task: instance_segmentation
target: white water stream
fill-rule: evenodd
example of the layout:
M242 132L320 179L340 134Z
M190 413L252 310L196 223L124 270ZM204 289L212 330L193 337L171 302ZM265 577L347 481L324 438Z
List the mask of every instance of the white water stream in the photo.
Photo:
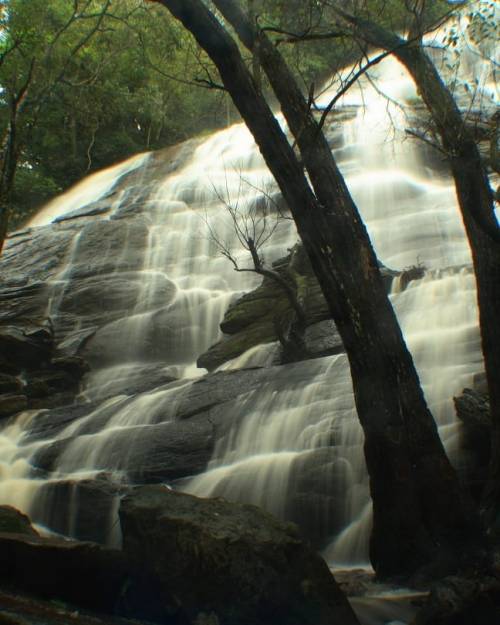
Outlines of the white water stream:
M276 189L246 127L237 125L212 135L199 145L189 162L179 171L157 182L148 199L148 244L144 255L139 293L129 315L104 327L105 364L94 368L85 391L89 398L109 396L109 388L147 363L154 362L158 351L169 354L162 366L182 380L161 389L130 398L123 391L96 408L91 414L73 422L56 435L56 441L72 437L49 480L82 479L104 470L127 474L129 454L123 447L124 432L132 446L137 430L171 420L191 378L205 373L195 368L196 358L220 338L219 322L233 298L259 283L252 274L234 272L231 264L220 255L207 233L207 221L234 252L242 266L250 264L237 241L223 202L245 208ZM440 159L403 135L409 104L417 99L409 78L395 61L388 58L371 74L379 89L401 104L393 104L367 81L346 96L343 103L352 113L350 120L329 122L338 161L363 216L381 263L399 271L416 264L426 267L425 278L413 282L402 292L396 283L391 298L418 369L425 394L451 456L456 460L457 427L452 400L482 368L477 326L474 279L451 178L430 163ZM322 459L322 491L335 493L335 500L314 510L304 510L304 515L323 515L331 535L324 551L327 561L336 566L366 565L370 521L370 503L362 450L362 433L355 414L346 357L339 355L272 369L263 386L242 396L232 407L234 426L217 444L209 469L182 486L188 491L205 496L216 494L261 505L286 518L291 505L301 508L296 484ZM26 413L0 432L0 503L10 503L28 512L34 495L44 481L29 476L29 460L43 443L23 443L33 415ZM106 194L120 176L145 162L141 156L82 183L34 221L34 226L56 216L76 209ZM67 265L55 281L50 311L56 322L62 289L71 289L71 279L82 251L76 238ZM297 240L291 221L282 221L264 253L268 261L280 257ZM226 365L226 369L268 364L272 359L273 346L259 347ZM163 314L168 314L169 332L154 330ZM119 212L127 197L114 199L113 212Z

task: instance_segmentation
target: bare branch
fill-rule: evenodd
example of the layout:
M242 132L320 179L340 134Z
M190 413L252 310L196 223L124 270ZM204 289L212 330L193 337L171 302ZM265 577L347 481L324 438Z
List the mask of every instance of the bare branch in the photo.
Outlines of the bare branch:
M325 108L318 123L318 130L321 130L324 125L327 117L335 105L359 79L362 76L372 67L379 63L388 56L393 53L393 49L380 54L369 61L358 70L343 86L336 94Z

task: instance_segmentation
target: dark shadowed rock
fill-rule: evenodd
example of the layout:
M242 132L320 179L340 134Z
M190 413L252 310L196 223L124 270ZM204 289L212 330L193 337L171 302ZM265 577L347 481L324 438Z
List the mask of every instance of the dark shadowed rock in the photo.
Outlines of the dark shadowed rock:
M0 508L0 533L11 533L32 536L37 536L38 534L32 526L30 520L27 516L11 506L2 505Z
M468 485L473 495L479 500L488 476L488 470L490 457L491 435L491 423L489 398L487 393L473 389L466 388L460 396L454 398L456 413L462 424L461 438L463 479Z
M91 543L80 543L72 541L42 538L35 536L23 536L16 534L0 533L0 552L2 556L2 565L0 569L0 584L18 588L46 598L63 600L85 607L112 613L118 597L127 577L127 571L122 553L102 548Z
M491 422L489 398L487 393L468 388L465 388L460 396L454 398L455 407L458 417L468 431L468 436L481 437L491 431Z
M11 326L5 326L0 329L0 354L12 365L16 366L20 370L35 367L40 363L46 361L50 357L52 345L51 340L49 335L39 336L30 336L18 328Z
M344 351L343 343L333 320L327 319L311 325L306 328L304 339L306 344L307 352L315 357L320 357L328 355L332 355Z
M0 418L8 417L24 410L28 407L28 401L26 396L21 394L4 394L0 396Z
M164 600L174 606L180 623L211 623L219 625L355 625L357 620L323 560L301 541L294 526L280 522L255 506L228 503L221 499L205 500L172 491L160 486L146 486L125 497L120 508L125 553L135 562L140 562L160 583Z
M77 606L65 604L61 602L39 599L24 593L15 592L0 589L0 625L134 625L144 625L144 621L140 621L115 617L108 614L100 614L83 610Z
M5 374L0 373L0 394L7 393L19 394L22 390L23 385L19 378L15 376L11 375Z
M414 625L492 625L500 623L500 580L493 577L484 576L475 578L448 577L439 582L433 587L426 603L416 617Z

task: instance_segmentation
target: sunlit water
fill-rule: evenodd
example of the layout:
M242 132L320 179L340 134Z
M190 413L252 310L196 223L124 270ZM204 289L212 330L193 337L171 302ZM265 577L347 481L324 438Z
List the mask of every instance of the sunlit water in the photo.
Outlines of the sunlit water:
M274 184L245 126L237 125L206 138L182 169L155 182L146 201L147 240L137 294L127 316L113 321L99 330L105 356L95 360L83 395L91 399L107 398L88 415L75 421L56 435L56 441L72 437L49 480L81 480L105 471L126 482L136 433L142 428L175 420L176 409L193 377L205 374L194 365L197 357L220 338L219 323L230 302L259 283L252 274L235 272L230 262L218 253L216 239L231 251L242 268L250 264L237 239L226 205L243 211L267 198L272 223ZM365 79L360 90L350 92L342 103L354 113L348 122L330 118L328 131L340 166L365 220L380 261L398 271L417 264L426 268L424 279L412 282L404 291L396 281L391 298L418 369L425 394L451 458L456 459L458 430L452 401L482 368L478 336L474 278L451 178L429 162L429 152L403 135L409 104L417 99L414 87L395 60L388 59L372 73L379 90ZM261 505L279 516L296 518L302 494L298 485L319 460L324 468L320 481L323 493L335 493L335 498L307 512L328 528L330 539L323 544L325 557L334 567L366 564L372 511L362 450L362 433L356 417L346 356L339 355L271 369L261 388L240 396L230 407L234 425L218 442L207 471L183 483L185 490L203 496L217 495ZM27 412L0 433L0 500L31 513L35 494L47 481L31 476L29 460L45 442L23 443L33 415ZM140 156L79 184L35 218L35 223L75 210L106 195L121 176L148 163L148 156ZM53 280L49 311L56 325L66 323L60 307L85 254L77 234L64 267ZM123 390L112 393L118 380L132 379L137 370L157 361L164 370L182 380L130 398ZM283 255L297 240L291 221L281 221L263 253L269 262ZM272 365L277 345L260 346L221 367L225 369ZM130 199L125 191L113 198L112 217L120 214ZM110 262L123 262L128 252L126 239L122 249L108 251ZM71 332L80 331L78 319L71 320ZM68 519L68 534L75 526L75 519ZM404 105L391 104L382 92ZM332 91L322 95L326 105ZM116 521L108 519L111 534ZM160 321L168 317L167 331Z

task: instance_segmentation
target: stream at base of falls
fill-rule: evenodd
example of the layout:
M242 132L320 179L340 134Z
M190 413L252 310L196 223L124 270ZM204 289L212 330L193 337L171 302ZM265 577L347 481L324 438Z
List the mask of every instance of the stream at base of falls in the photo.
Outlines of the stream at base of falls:
M429 593L405 588L396 588L392 585L375 582L374 573L370 567L364 569L333 569L332 572L349 600L359 620L362 625L409 625L416 613L427 597Z
M48 269L46 315L52 325L58 349L68 354L75 343L90 365L77 406L70 413L61 408L28 411L7 423L0 432L0 504L12 504L52 531L78 536L90 512L83 509L95 481L111 502L95 510L105 542L117 545L120 539L117 515L121 485L159 480L199 496L218 496L259 505L280 517L300 523L333 569L368 567L368 542L371 525L371 505L363 452L363 434L356 416L346 355L339 353L293 364L279 364L279 345L269 340L225 363L218 372L209 374L195 366L197 358L223 337L219 325L229 306L260 283L255 274L234 272L231 263L219 253L210 229L244 268L249 261L227 212L227 204L242 211L265 205L270 220L279 193L246 127L238 124L184 148L188 153L178 167L155 178L156 156L142 155L83 182L33 220L31 236L57 236L67 246L57 254L59 265ZM474 278L452 181L442 161L426 146L404 137L408 113L418 97L410 80L395 60L388 58L371 74L379 89L367 81L346 96L339 114L328 117L326 134L364 220L381 264L397 272L420 267L422 276L406 285L394 279L390 297L418 370L424 392L449 455L456 466L461 464L458 424L452 400L482 372ZM366 594L351 599L364 625L408 624L421 596L372 585ZM280 218L263 252L267 264L283 257L298 239L292 221ZM175 442L168 451L177 463L167 478L155 465L170 435ZM182 451L195 439L198 445L183 470ZM14 237L7 245L6 258L15 262ZM208 437L216 438L206 461L203 455ZM109 312L107 304L111 297L123 307ZM146 390L140 383L146 372L152 384ZM89 217L88 206L97 207ZM75 218L64 220L70 210Z

